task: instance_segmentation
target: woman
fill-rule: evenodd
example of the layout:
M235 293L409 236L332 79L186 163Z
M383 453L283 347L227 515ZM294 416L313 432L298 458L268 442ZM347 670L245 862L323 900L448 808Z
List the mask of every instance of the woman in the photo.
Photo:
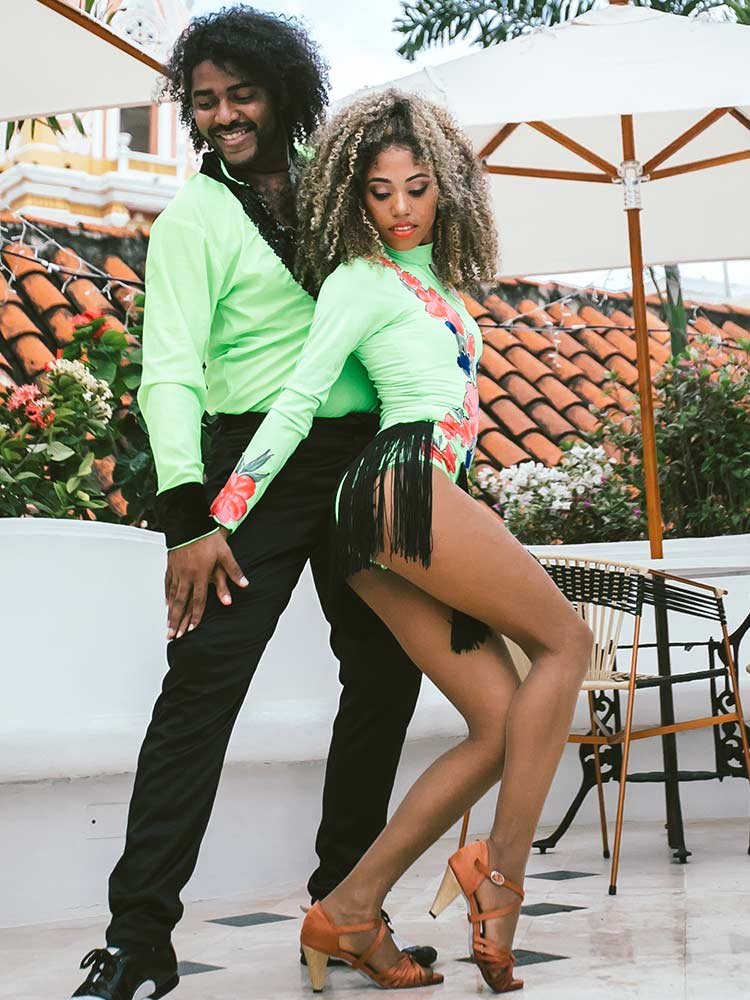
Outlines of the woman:
M468 903L475 959L486 981L496 993L517 989L510 948L523 894L521 886L535 828L563 749L590 651L591 634L543 570L487 508L463 490L478 431L477 364L481 347L480 332L454 290L493 276L496 258L493 224L482 171L466 138L443 109L415 97L388 91L353 102L318 132L314 157L299 188L298 278L319 296L313 325L293 378L270 411L212 509L217 520L231 530L245 517L309 428L314 415L351 352L364 363L381 399L381 431L344 475L336 505L339 567L348 584L386 623L411 658L461 712L469 730L465 740L439 758L415 783L383 832L345 881L307 913L301 939L314 990L321 990L328 955L343 958L383 988L431 986L443 979L397 950L379 916L385 896L405 870L502 776L496 815L488 840L470 844L452 856L433 910L436 914L462 890ZM520 687L501 634L509 636L527 652L533 667Z

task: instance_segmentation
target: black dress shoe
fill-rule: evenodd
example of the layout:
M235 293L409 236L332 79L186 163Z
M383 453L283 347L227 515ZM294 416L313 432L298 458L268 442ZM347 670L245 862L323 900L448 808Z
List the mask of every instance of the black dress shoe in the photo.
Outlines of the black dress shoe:
M93 1000L144 1000L150 998L157 1000L173 990L179 982L176 957L172 945L161 949L111 949L103 948L90 951L81 962L81 969L90 969L87 978L72 996L76 998L89 998Z
M385 922L392 935L395 944L400 950L409 955L421 966L425 968L430 968L436 962L438 955L437 951L434 947L426 945L407 945L394 930L389 915L383 909L382 915Z
M385 910L381 911L384 921L392 935L395 943L404 953L409 955L422 967L429 968L436 962L438 955L437 951L434 947L426 945L408 945L394 932L389 915ZM349 964L337 958L328 958L328 966L346 966ZM307 965L304 953L300 951L301 965Z

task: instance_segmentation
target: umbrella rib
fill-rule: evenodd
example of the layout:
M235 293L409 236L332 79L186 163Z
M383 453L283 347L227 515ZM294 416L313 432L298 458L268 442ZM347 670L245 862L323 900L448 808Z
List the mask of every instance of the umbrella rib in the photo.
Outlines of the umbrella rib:
M692 162L661 170L653 171L650 175L650 180L656 180L728 164L750 159L750 150L747 150Z
M712 111L656 154L643 165L644 174L651 174L654 169L688 144L732 110L728 108L719 108Z
M605 159L547 123L542 121L533 121L526 123L531 127L560 145L567 149L594 166L598 167L614 181L618 176L617 168Z
M611 184L614 179L611 175L604 173L565 171L549 169L526 167L491 165L485 164L484 168L487 173L495 174L574 181L584 181Z
M741 124L750 130L750 119L742 112L737 108L729 108L729 114L737 120Z
M500 130L492 138L480 151L478 155L479 159L482 160L489 156L518 128L521 123L508 123Z

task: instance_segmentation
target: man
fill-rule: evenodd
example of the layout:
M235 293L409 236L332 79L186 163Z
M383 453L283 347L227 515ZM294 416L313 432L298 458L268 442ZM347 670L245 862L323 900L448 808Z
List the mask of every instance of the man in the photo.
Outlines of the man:
M334 492L343 470L377 431L376 395L360 364L351 358L307 439L268 491L257 511L229 539L209 516L209 504L226 481L242 451L292 371L312 317L314 302L289 273L293 256L295 141L305 141L325 109L327 73L312 42L296 23L242 6L192 21L170 57L168 95L179 102L197 150L208 148L199 174L189 180L153 227L147 263L143 383L138 396L149 428L159 479L158 507L168 546L169 667L140 755L130 809L125 850L110 879L111 920L105 949L96 949L83 960L89 976L73 996L123 1000L164 996L178 984L177 965L169 937L183 910L179 894L192 873L212 807L231 730L258 662L306 562L310 560L319 596L331 624L331 645L339 661L343 688L327 766L322 819L316 843L320 864L307 886L313 899L323 897L350 871L384 826L397 765L418 694L420 674L379 620L351 594L344 613L327 606L329 530ZM205 411L217 415L205 476L201 456L201 421ZM418 962L434 962L433 948L412 949Z

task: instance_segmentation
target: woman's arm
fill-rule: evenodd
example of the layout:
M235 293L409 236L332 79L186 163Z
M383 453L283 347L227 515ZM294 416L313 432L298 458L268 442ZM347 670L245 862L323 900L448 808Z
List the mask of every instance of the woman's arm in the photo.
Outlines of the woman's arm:
M309 432L314 417L342 370L346 360L382 323L382 296L373 294L378 275L373 266L358 261L351 265L340 266L326 281L321 289L309 334L293 375L267 414L211 508L215 521L231 530L235 530L259 500L270 483Z

